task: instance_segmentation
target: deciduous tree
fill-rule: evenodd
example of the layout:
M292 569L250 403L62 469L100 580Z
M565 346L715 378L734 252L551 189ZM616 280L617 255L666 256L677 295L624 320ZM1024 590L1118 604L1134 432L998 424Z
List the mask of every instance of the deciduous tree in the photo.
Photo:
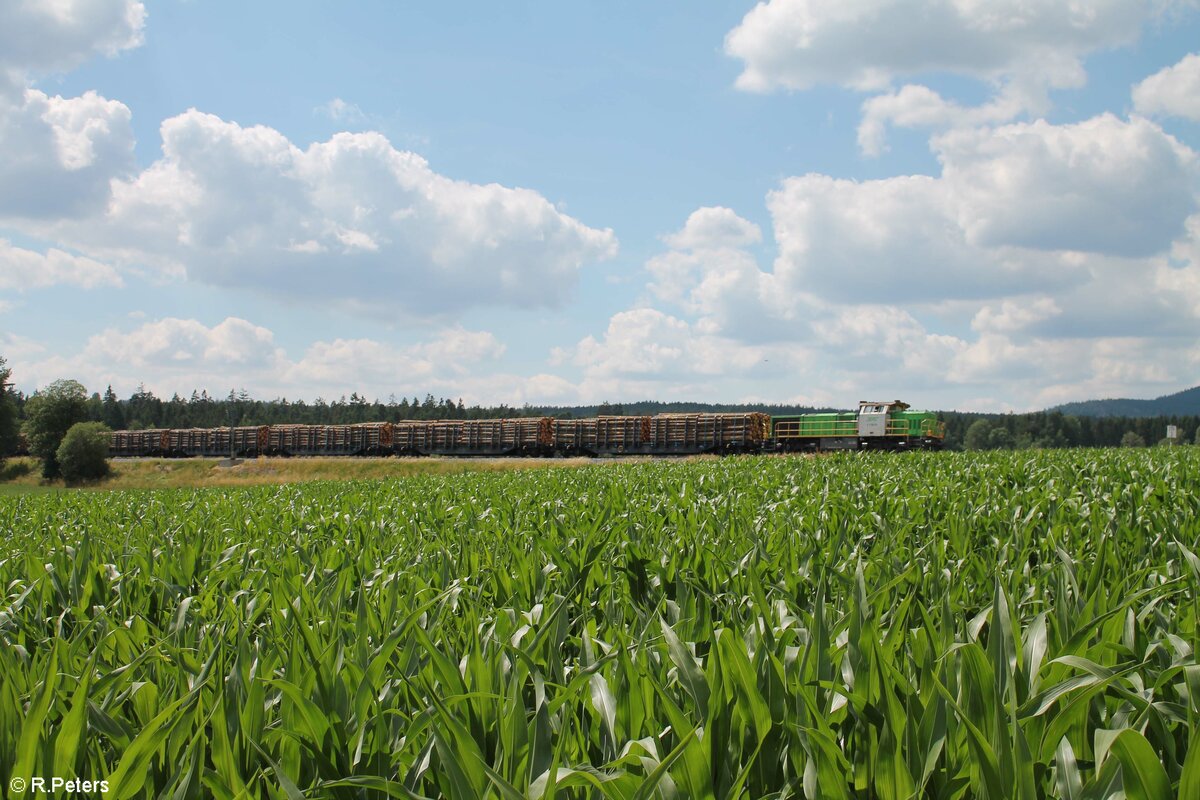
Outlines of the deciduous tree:
M990 448L990 437L993 427L991 422L985 418L981 418L974 421L967 430L964 439L964 447L968 450L980 450Z
M60 473L57 457L57 451L67 432L72 426L87 419L87 394L85 388L75 380L63 379L54 382L31 397L26 405L27 418L24 429L29 442L31 454L43 461L43 477L50 478L58 477Z

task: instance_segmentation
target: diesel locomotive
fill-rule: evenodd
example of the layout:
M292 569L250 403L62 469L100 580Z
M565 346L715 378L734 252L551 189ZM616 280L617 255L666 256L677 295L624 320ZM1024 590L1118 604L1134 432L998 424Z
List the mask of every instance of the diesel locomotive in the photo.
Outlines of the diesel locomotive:
M159 429L112 432L109 454L116 457L277 456L557 456L672 455L869 450L941 449L946 429L933 412L912 410L901 401L882 402L862 401L857 412L818 413L773 417L760 413L661 414L650 416L606 416L584 419L532 417L506 419L410 421L333 425L273 425L196 429Z

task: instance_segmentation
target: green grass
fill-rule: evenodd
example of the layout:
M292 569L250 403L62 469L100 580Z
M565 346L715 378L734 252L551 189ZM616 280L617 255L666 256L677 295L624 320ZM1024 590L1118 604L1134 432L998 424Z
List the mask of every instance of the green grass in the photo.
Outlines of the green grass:
M12 483L8 484L0 483L0 497L15 496L29 494L40 494L64 491L63 487L58 487L50 485L45 486L20 483Z
M336 480L381 480L422 475L450 475L471 472L496 472L553 467L573 467L596 463L582 458L556 459L499 458L495 459L427 458L269 458L247 459L232 467L220 466L222 459L195 458L191 459L143 459L110 461L111 475L104 479L78 487L85 490L110 490L261 486ZM65 488L61 480L49 481L42 480L40 463L31 458L14 458L0 474L0 494L21 494L40 490Z
M731 459L611 465L607 468L418 476L400 480L195 490L58 493L0 499L0 784L38 774L109 780L107 797L786 798L1199 798L1200 608L1200 449Z

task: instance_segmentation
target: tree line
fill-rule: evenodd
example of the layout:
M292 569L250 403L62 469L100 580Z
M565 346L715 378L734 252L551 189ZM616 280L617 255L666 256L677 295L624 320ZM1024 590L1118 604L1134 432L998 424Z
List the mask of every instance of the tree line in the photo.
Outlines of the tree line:
M1020 414L989 415L973 413L945 412L940 414L946 423L946 440L948 448L972 450L1087 447L1145 446L1159 444L1200 444L1200 416L1118 417L1073 416L1055 410ZM1165 440L1168 425L1177 427L1177 437L1172 443Z
M57 474L54 453L74 422L98 423L111 430L159 428L210 428L237 425L304 424L352 424L364 422L545 416L573 418L607 415L675 413L761 412L776 416L831 410L791 405L638 402L579 406L466 406L461 399L437 398L433 395L370 400L356 392L335 400L257 400L243 390L232 390L225 396L212 396L205 390L194 390L189 397L160 398L142 386L126 398L119 398L111 387L90 394L76 381L58 381L28 396L14 389L10 381L11 371L0 356L0 459L26 448L40 452L52 474ZM1001 415L950 411L938 413L946 425L946 447L955 450L1136 446L1165 443L1167 425L1175 425L1180 435L1173 443L1200 443L1200 416L1171 416L1138 418L1076 416L1056 411ZM37 439L43 429L50 429L49 438Z

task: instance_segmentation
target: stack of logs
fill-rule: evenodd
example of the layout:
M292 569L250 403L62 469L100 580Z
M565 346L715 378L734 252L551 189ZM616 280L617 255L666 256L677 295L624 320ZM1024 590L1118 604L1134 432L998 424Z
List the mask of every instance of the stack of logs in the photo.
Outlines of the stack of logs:
M464 455L469 456L526 455L616 455L623 454L676 455L712 452L760 452L770 435L770 417L760 413L734 414L668 414L653 416L610 416L573 420L560 420L549 417L479 420L410 421L340 425L281 425L202 429L172 429L113 432L109 452L120 457L159 456L261 456Z

